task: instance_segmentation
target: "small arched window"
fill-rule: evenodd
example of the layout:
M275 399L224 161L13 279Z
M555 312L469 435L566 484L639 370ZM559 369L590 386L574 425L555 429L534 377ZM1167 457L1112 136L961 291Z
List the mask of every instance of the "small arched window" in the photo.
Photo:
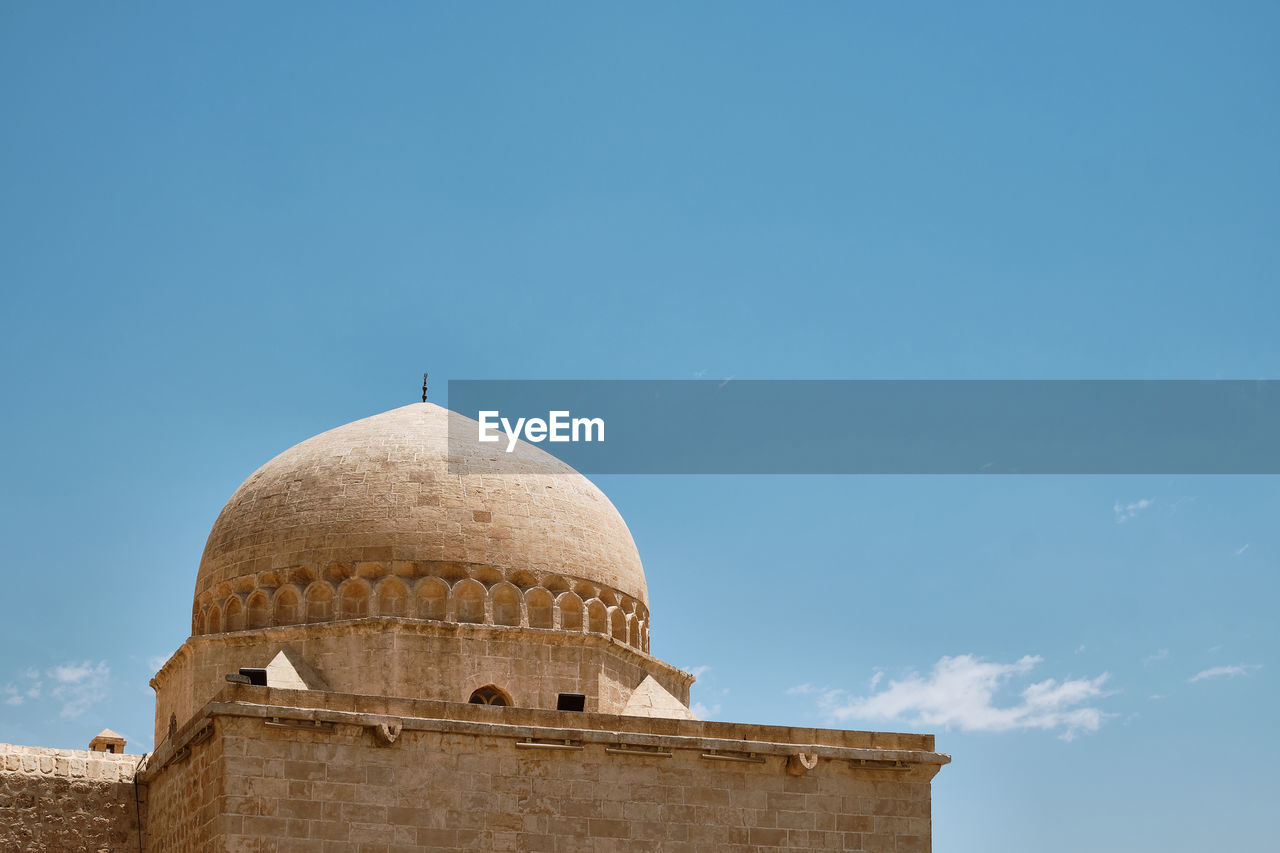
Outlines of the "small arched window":
M493 685L488 685L475 690L469 700L469 704L475 704L497 706L510 706L511 702L510 698L505 692Z

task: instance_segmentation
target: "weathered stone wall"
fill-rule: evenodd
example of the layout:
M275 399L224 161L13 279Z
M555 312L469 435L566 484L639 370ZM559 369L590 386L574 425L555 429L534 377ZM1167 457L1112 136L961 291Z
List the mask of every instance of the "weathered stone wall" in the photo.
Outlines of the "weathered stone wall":
M466 702L474 689L493 683L508 693L516 706L555 709L558 692L585 693L588 711L621 712L632 692L649 673L670 693L687 704L692 676L608 636L502 626L471 625L386 618L369 618L340 623L283 627L190 638L152 680L157 693L156 744L165 742L171 714L181 728L226 685L225 675L246 666L264 667L286 643L323 678L333 692L458 702Z
M143 787L145 800L143 835L146 850L162 852L222 850L214 841L219 836L217 795L222 791L225 777L238 771L234 762L229 764L224 761L222 740L212 736L215 730L210 725L193 733L188 730L181 749L168 749L152 756L144 773L145 783Z
M0 850L27 853L37 851L83 851L119 853L139 850L138 817L142 808L135 798L134 771L142 756L73 750L62 750L0 744Z
M602 715L459 706L434 719L396 717L403 727L391 745L381 744L374 727L379 717L347 711L247 704L254 689L245 688L209 710L216 731L187 761L147 772L157 785L213 792L211 849L292 851L453 850L714 853L779 849L829 849L919 853L930 849L930 780L947 758L932 752L932 737L807 730L670 720L636 721ZM180 849L159 844L148 828L148 850ZM579 723L583 728L549 729L547 722ZM419 710L441 710L440 703L419 703ZM287 694L255 688L273 699ZM196 759L199 749L209 752L204 764ZM811 766L796 764L801 752ZM397 702L391 711L412 710Z

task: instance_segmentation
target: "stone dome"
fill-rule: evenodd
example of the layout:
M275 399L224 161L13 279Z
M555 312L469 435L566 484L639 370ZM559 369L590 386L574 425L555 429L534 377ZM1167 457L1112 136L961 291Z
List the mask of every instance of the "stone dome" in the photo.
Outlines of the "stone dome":
M263 465L232 495L211 529L198 572L193 615L193 634L380 615L545 627L531 609L581 600L582 626L572 614L554 615L555 628L591 632L592 605L599 605L607 621L617 620L633 645L647 649L647 586L636 546L618 511L593 483L550 455L526 443L507 454L500 445L456 445L453 472L447 459L450 423L462 435L475 435L475 422L433 404L416 403L342 426L302 442Z

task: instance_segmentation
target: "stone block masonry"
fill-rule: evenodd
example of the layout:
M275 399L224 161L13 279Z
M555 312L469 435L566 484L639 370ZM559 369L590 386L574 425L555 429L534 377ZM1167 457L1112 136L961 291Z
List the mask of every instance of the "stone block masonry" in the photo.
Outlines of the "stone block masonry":
M121 853L139 850L138 819L145 807L134 784L134 772L143 756L79 750L64 750L0 744L0 850L24 853L78 851Z
M451 850L712 853L781 850L929 851L930 847L930 780L948 758L935 752L928 736L851 732L667 720L629 720L615 716L423 702L385 701L363 710L357 699L242 686L230 689L192 724L201 744L188 748L185 734L161 748L145 775L154 796L160 787L187 794L191 802L148 818L146 845L151 852L189 849L333 852ZM397 736L389 743L374 730L391 719ZM799 752L807 757L808 768L789 760Z

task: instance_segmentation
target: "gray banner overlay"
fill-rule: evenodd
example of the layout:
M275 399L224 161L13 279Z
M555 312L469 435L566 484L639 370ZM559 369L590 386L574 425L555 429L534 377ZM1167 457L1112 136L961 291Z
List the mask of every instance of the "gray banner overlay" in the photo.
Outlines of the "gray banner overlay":
M558 411L559 435L572 438L576 424L577 440L529 442L588 474L1280 474L1280 381L920 380L905 381L799 380L664 381L660 380L465 380L448 382L449 408L477 421L483 412L497 412L513 428L521 418L548 421ZM450 459L478 449L500 459L510 439L495 415L488 415L496 441L479 443L479 430L456 420L450 429Z

